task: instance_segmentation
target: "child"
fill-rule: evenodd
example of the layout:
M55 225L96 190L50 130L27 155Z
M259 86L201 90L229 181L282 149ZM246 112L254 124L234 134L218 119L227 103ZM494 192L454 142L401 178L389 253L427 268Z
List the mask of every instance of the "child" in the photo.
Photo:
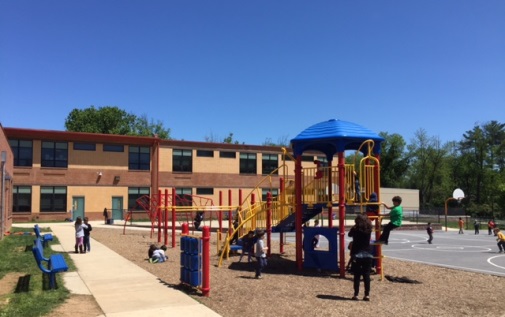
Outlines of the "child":
M386 209L392 210L389 212L390 217L390 221L384 228L379 240L375 242L379 244L384 244L388 245L388 243L390 232L396 228L401 227L403 214L403 209L401 205L402 199L400 196L394 196L392 199L393 204L392 208L383 203Z
M353 243L351 251L352 264L351 269L354 275L353 281L354 295L351 300L358 300L361 276L363 277L365 292L363 299L365 301L370 301L370 276L373 259L370 248L370 241L372 230L372 223L365 214L359 214L355 219L355 224L349 231L348 236L353 238Z
M427 224L427 228L426 228L428 236L429 236L429 239L427 240L429 244L432 244L433 236L433 229L430 222Z
M458 222L459 230L458 234L464 234L463 230L464 222L462 218L460 216Z
M255 278L257 279L261 279L262 277L262 273L263 269L267 266L267 262L266 251L269 248L264 245L264 238L265 232L260 230L257 234L257 238L255 255L257 260L256 273Z
M312 240L312 248L319 248L319 240L320 236L319 235L315 235ZM319 227L319 219L315 219L314 226L315 227Z
M92 231L92 227L88 222L88 217L84 217L84 223L87 227L88 228L84 228L84 252L82 253L90 252L90 231Z
M241 256L240 257L239 262L241 262L243 256L247 253L248 257L248 262L251 262L252 255L254 252L254 248L256 241L255 232L252 230L250 230L247 235L242 240L243 247Z
M168 258L165 254L166 249L167 251L167 247L166 245L162 245L161 248L154 251L153 254L152 258L150 260L151 263L160 263L164 262L169 259Z
M370 203L366 208L366 212L369 217L377 216L379 212L379 205L377 204L378 200L377 194L374 192L373 191L370 195L369 203Z
M87 228L87 224L83 224L82 219L81 217L77 217L76 221L75 222L75 236L76 240L75 249L75 253L85 253L83 246L84 232L84 228Z
M150 260L153 256L154 251L158 249L158 248L155 244L151 244L148 250L148 259Z
M494 233L497 237L496 241L498 241L497 245L499 248L499 253L505 252L505 234L502 233L499 228L494 228L493 231Z

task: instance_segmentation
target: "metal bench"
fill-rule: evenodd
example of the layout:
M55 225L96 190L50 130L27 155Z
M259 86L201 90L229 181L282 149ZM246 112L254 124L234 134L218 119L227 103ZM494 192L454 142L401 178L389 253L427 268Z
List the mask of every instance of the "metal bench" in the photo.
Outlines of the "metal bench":
M43 247L47 247L48 245L48 241L53 241L53 237L52 234L49 233L41 235L40 228L37 223L34 226L34 231L37 238L38 239L42 242Z
M42 243L40 239L34 239L34 246L31 248L38 266L41 271L49 276L49 289L56 289L56 273L68 271L68 266L62 254L53 254L48 258L44 257L44 251Z

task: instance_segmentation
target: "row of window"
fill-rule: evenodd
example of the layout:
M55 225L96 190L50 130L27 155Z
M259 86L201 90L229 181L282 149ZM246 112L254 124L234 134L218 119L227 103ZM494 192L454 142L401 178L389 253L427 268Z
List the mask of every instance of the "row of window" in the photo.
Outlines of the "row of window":
M41 155L41 167L53 167L68 168L68 142L61 142L43 141ZM26 140L8 140L14 154L14 166L32 166L33 162L33 142ZM150 148L139 146L128 146L129 150L129 170L150 170ZM173 172L192 172L193 168L193 150L173 149ZM257 153L240 153L240 174L257 174ZM262 154L262 169L261 173L265 175L271 173L278 168L278 154ZM73 143L74 150L95 151L97 146L93 143ZM124 145L104 144L103 147L104 151L115 152L124 152ZM196 150L197 157L214 157L214 151L210 150ZM219 151L220 158L236 158L236 152L228 151ZM312 161L314 156L303 156L302 161Z
M43 141L41 151L41 167L55 167L68 168L68 142L63 142ZM30 167L33 163L33 142L28 140L22 140L12 139L8 141L14 156L14 166L25 166ZM150 170L150 147L129 146L129 169L134 170ZM74 150L95 151L96 145L92 143L73 143ZM124 145L108 144L103 144L103 152L124 152Z
M67 212L67 187L63 186L42 186L40 189L40 212L44 213L57 212ZM31 186L13 186L13 212L17 213L32 212L32 190ZM151 194L149 187L134 187L128 189L128 209L140 210L136 200L143 196ZM179 198L175 204L179 206L192 204L193 191L192 188L176 188L176 194ZM196 188L196 195L214 195L214 188ZM278 189L262 189L262 200L266 200L267 194L270 191L274 197L278 195Z

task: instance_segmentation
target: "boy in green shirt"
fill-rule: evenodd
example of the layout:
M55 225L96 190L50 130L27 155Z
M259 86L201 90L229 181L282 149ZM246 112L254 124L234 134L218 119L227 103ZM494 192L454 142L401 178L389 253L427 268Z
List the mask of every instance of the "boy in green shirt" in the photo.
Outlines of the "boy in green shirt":
M391 230L395 229L401 226L402 224L403 213L403 209L401 205L402 199L399 195L392 198L393 205L392 207L388 206L384 203L385 208L391 210L389 214L390 218L390 222L383 228L383 231L379 239L376 243L389 245L388 244L389 237Z

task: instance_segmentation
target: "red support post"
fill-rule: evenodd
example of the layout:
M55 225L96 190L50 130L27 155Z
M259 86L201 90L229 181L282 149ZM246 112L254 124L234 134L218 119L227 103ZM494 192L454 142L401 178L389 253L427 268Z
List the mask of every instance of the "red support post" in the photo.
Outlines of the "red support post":
M183 223L182 226L182 234L187 235L189 234L189 225L186 221L186 223Z
M176 206L176 192L175 188L172 188L172 247L175 248L176 246L176 214L175 210Z
M332 181L333 183L332 176L332 160L331 160L329 161L328 162L328 198L329 196L327 208L328 208L328 226L329 228L333 228L333 191Z
M157 211L158 233L158 243L162 242L161 241L161 235L162 217L161 208L162 210L161 203L161 190L158 190L158 198Z
M202 288L202 292L203 296L208 297L210 296L210 226L204 226L202 232Z
M168 189L165 189L164 204L164 226L163 224L164 232L164 245L168 245Z
M338 164L339 204L339 254L340 264L339 262L340 270L340 277L345 277L345 269L346 265L345 260L345 207L345 160L343 152L338 152Z
M232 213L231 208L229 208L228 213L228 231L230 231L230 229L232 226ZM228 206L231 207L232 205L232 194L231 190L229 190L228 195Z
M222 214L223 210L221 209L219 212L218 219L219 227L219 231L221 234L222 230ZM219 191L219 206L223 206L223 195L222 191ZM219 239L221 238L219 237L218 237Z
M281 197L283 197L283 205L286 201L285 200L285 180L282 178L280 178L280 187ZM279 234L280 246L280 254L284 254L284 236L283 232L280 232ZM278 215L277 216L278 218Z
M270 257L271 253L271 235L272 229L271 225L272 219L272 196L271 192L267 192L267 217L266 221L267 221L266 227L267 233L267 248L268 246L267 252L267 256Z
M296 233L295 238L296 244L295 248L296 252L296 263L298 271L302 272L303 268L303 261L302 252L303 248L302 235L302 176L301 155L296 157L295 168L295 205L295 231Z

